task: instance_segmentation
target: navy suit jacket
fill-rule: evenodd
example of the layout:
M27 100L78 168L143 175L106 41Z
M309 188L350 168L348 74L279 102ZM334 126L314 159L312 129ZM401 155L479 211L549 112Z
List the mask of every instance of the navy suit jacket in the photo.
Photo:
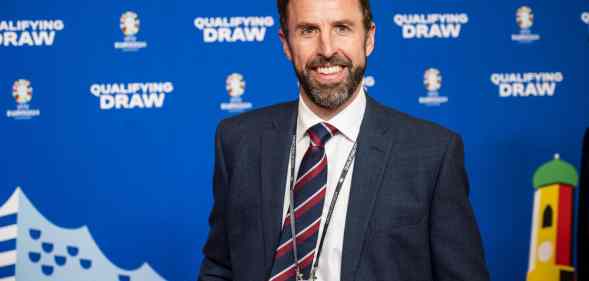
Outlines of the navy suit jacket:
M480 236L468 198L469 187L463 160L463 145L459 136L435 124L419 120L379 104L367 96L367 104L358 139L358 152L355 161L344 235L341 274L341 281L416 281L437 280L488 281L489 277L486 269ZM290 141L295 130L297 117L297 102L290 102L250 112L222 121L217 129L214 176L214 204L209 218L210 230L198 279L204 281L225 280L264 281L269 279L274 255L280 235Z

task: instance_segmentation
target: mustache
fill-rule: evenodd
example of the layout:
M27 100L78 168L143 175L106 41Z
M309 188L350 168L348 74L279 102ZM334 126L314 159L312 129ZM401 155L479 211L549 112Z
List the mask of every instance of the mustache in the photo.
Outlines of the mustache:
M307 69L317 68L318 67L328 65L338 65L350 68L352 67L352 62L348 59L343 56L336 53L332 56L328 58L329 57L321 56L321 55L316 57L310 61L307 65Z

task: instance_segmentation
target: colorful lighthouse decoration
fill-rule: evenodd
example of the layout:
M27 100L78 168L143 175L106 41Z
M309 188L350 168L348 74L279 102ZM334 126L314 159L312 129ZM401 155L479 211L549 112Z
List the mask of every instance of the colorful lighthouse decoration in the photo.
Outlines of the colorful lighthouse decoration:
M578 182L578 176L575 168L570 164L560 159L558 153L553 160L546 163L537 169L533 177L533 184L536 189L534 197L534 203L528 273L526 281L575 281L575 272L572 262L572 234L573 226L574 188Z

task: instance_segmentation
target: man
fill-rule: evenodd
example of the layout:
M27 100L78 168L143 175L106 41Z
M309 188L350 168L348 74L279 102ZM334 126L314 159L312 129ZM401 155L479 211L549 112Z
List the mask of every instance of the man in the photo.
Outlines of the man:
M199 280L272 280L364 281L369 280L488 280L479 234L468 198L468 184L463 162L463 144L457 135L434 124L418 120L379 104L365 94L361 85L367 58L374 49L375 27L367 0L277 0L281 21L280 37L285 54L291 60L300 83L300 100L254 111L222 121L217 130L214 182L214 204L210 218L210 233L204 249L204 255Z

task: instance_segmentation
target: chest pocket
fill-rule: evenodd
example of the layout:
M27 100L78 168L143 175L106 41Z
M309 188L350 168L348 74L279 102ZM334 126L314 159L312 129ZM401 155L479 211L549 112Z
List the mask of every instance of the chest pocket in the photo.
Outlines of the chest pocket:
M426 208L420 204L407 202L389 202L389 205L384 202L380 202L383 204L378 204L374 210L373 217L370 223L370 227L373 231L387 233L397 228L413 226L420 224L425 221L426 213Z

